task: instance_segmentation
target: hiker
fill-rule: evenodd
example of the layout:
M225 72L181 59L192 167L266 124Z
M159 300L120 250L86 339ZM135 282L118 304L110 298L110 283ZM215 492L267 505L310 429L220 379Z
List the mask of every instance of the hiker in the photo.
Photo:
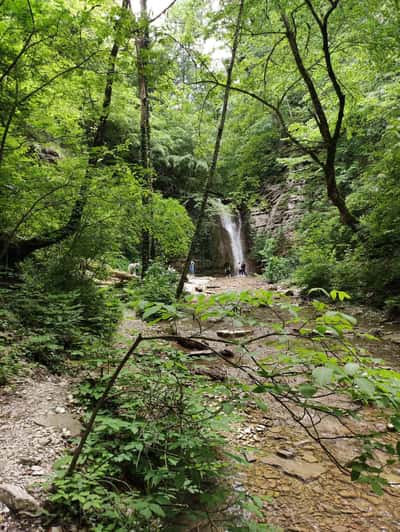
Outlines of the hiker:
M196 274L195 273L195 264L194 260L191 260L189 266L189 273L192 275Z
M239 273L240 276L246 276L247 274L246 269L246 265L244 262L240 264Z
M226 262L224 266L224 270L225 276L230 277L231 277L232 269L231 271L231 266L229 262Z

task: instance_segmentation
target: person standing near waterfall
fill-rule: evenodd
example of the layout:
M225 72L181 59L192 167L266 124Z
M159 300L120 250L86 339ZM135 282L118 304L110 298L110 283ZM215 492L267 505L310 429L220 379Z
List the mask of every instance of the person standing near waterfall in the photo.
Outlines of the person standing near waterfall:
M246 264L243 262L240 264L239 262L239 275L242 276L247 276L246 268Z
M231 268L231 264L228 262L226 262L224 266L224 272L225 276L230 277L231 277L232 272Z
M194 260L191 260L189 266L189 273L192 275L196 274L195 273L195 264Z

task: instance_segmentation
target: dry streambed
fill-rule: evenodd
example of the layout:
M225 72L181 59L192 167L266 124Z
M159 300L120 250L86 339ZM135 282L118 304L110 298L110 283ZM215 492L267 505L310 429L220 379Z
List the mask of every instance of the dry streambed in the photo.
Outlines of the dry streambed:
M382 496L375 495L369 487L354 483L338 469L319 445L313 441L282 407L272 399L264 396L264 400L268 405L267 412L261 412L255 404L248 407L244 418L230 437L232 450L242 453L248 463L242 470L236 487L265 498L262 521L279 526L288 531L306 532L311 531L331 532L360 531L400 531L400 465L394 465L386 475L389 484ZM400 359L400 336L396 324L387 324L378 313L350 307L349 312L354 311L359 319L358 331L381 335L381 341L366 346L374 351L375 356L383 357L391 367L398 368ZM349 438L349 430L336 420L328 416L316 416L308 421L308 427L315 423L329 450L343 464L358 453L358 444ZM201 292L208 294L231 290L238 291L246 289L269 288L261 279L247 278L223 278L200 284ZM362 432L386 429L386 424L380 417L378 408L364 408L360 414L360 419L347 422L347 427ZM225 375L240 378L240 371L231 367L229 361L203 359L201 363L205 368L222 367ZM217 336L217 331L229 327L229 323L217 323L208 329L207 336ZM273 349L259 345L259 355L272 353ZM329 401L338 405L344 400L333 396ZM221 349L221 345L210 343L214 349ZM254 332L262 335L262 327ZM242 362L236 357L235 362Z
M368 487L355 484L339 471L319 446L309 438L280 405L265 396L269 409L265 412L260 411L255 404L249 404L241 422L236 425L229 436L232 450L242 454L247 462L247 467L242 467L235 482L235 487L265 498L262 521L277 525L288 531L298 532L315 531L327 532L364 531L400 531L400 468L394 467L388 477L390 484L382 497L374 495ZM79 431L79 411L71 396L72 383L70 379L52 376L43 371L37 371L2 389L0 397L0 484L7 484L28 490L40 503L43 492L38 483L49 477L54 462L70 444L68 439ZM338 438L343 432L343 426L328 417L316 420L321 434L330 438L329 449L341 460L347 460L358 450L351 440ZM249 278L209 279L193 284L193 292L213 293L231 290L269 288L261 279ZM5 506L0 504L0 530L11 532L42 531L41 525L30 515L19 514L18 520ZM240 370L233 368L229 360L204 357L196 364L196 371L220 380L229 377L241 378ZM128 311L120 329L119 347L128 344L138 331L143 332L149 328ZM400 345L389 336L381 345L382 355L392 363L399 359ZM361 425L366 430L383 423L376 408L364 409ZM217 337L217 331L232 330L232 323L210 323L207 335ZM396 327L376 323L368 327L383 330L385 335L397 336ZM221 349L221 344L210 341L212 349ZM185 325L185 332L189 332L190 323Z

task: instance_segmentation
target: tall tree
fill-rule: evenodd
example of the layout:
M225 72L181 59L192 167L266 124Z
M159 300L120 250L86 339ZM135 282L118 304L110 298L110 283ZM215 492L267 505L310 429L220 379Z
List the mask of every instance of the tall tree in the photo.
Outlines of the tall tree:
M149 24L149 20L147 6L147 0L140 0L140 9L139 34L136 38L136 40L138 87L140 103L140 163L142 167L144 180L146 185L143 192L142 199L144 207L148 207L151 201L152 181L153 181L150 145L150 113L149 98L148 75L148 56L150 47ZM142 277L148 269L150 259L151 249L151 240L149 228L149 224L145 223L143 228L142 237Z
M36 204L37 200L17 222L12 230L4 233L0 233L0 262L7 267L12 267L37 250L45 248L60 242L72 235L78 230L87 201L93 168L98 164L101 153L100 148L104 145L106 128L111 106L113 84L115 79L116 63L120 47L120 41L124 34L123 30L125 18L129 12L130 0L122 0L122 12L115 26L114 41L110 51L101 112L97 122L91 144L85 175L79 189L76 199L66 223L60 227L44 234L27 239L19 238L17 234L19 228ZM18 54L12 64L17 62ZM7 131L8 119L5 129ZM40 90L45 87L39 86ZM22 49L26 48L25 43ZM44 199L46 195L40 199Z
M216 172L225 124L228 107L229 98L232 81L232 75L239 45L242 26L242 22L244 7L244 0L240 0L234 32L231 54L229 64L227 70L224 94L220 117L214 147L213 154L209 170L204 187L203 195L198 218L188 254L185 261L177 288L176 297L180 298L183 292L184 284L188 271L190 262L192 258L195 246L199 237L209 196Z

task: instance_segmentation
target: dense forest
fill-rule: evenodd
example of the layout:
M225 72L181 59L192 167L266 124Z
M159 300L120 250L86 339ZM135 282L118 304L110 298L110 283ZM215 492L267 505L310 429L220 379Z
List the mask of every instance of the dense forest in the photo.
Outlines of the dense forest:
M270 444L260 439L266 411L276 420L284 414L315 443L333 467L361 489L381 496L386 509L399 482L400 383L397 323L400 313L400 5L398 0L177 0L0 0L0 400L12 404L18 381L65 378L82 429L72 435L64 428L62 448L46 470L48 481L26 507L30 521L8 497L14 474L0 471L0 499L12 512L4 517L6 530L334 530L317 519L317 528L273 514L268 486L234 488L239 470L255 463L228 435L249 422L250 407L255 438L247 446L265 450ZM369 528L358 515L359 530L398 530L400 515L393 514ZM347 432L331 438L314 422L333 418ZM355 440L345 460L329 439ZM23 489L30 483L23 475L14 482ZM285 447L278 460L294 459Z

